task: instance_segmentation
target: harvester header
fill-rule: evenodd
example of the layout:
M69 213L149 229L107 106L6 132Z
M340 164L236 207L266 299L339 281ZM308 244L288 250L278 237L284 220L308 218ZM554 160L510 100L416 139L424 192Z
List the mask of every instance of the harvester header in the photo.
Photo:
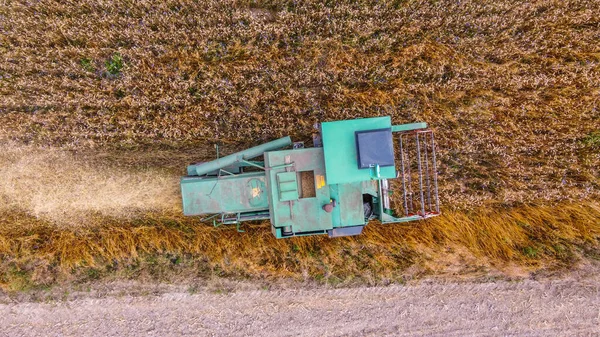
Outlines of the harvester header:
M377 219L382 223L396 223L424 219L440 214L437 181L435 142L433 132L423 123L392 125L390 116L328 122L318 124L318 133L313 136L313 148L305 148L303 143L293 143L288 136L207 162L188 166L186 175L181 181L184 214L189 216L206 215L216 224L238 224L250 220L270 220L273 234L278 238L308 235L327 234L331 237L358 235L369 221Z

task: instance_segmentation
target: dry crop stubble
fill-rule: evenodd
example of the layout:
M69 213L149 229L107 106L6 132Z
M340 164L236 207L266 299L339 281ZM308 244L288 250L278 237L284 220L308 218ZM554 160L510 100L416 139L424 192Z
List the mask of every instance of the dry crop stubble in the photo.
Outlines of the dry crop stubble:
M2 202L1 209L5 212L14 209L39 219L48 221L58 226L78 226L95 225L90 215L98 215L126 219L136 217L148 212L177 212L181 209L177 177L153 169L130 171L113 167L97 162L89 163L66 151L50 148L43 148L5 143L0 154L0 195Z
M0 120L9 138L44 145L52 144L78 149L99 147L126 148L141 146L151 152L167 144L176 155L181 147L207 148L214 139L237 144L238 148L289 134L298 139L309 139L315 121L390 115L396 123L426 120L438 131L446 206L464 199L468 205L482 205L491 199L514 204L544 200L569 200L598 197L598 155L586 154L585 137L600 128L598 20L600 16L598 1L510 3L427 1L327 5L315 2L273 4L266 2L179 2L155 3L143 1L135 4L83 2L76 6L46 1L30 6L13 2L4 9L6 17L3 53L7 62L1 64L3 101ZM110 74L106 65L118 55L124 64L119 74Z

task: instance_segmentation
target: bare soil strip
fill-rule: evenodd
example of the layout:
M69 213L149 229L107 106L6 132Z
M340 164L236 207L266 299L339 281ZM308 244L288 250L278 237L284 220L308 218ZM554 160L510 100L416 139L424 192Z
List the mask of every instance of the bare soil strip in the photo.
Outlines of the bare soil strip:
M53 303L17 303L0 305L0 336L105 336L236 335L289 336L293 335L314 336L379 336L383 335L406 336L474 336L483 335L554 336L558 335L587 336L600 334L600 278L593 273L583 278L572 277L550 280L500 281L485 283L461 282L424 282L418 285L335 289L324 288L296 290L244 290L227 294L204 290L199 293L171 292L156 296L89 298Z

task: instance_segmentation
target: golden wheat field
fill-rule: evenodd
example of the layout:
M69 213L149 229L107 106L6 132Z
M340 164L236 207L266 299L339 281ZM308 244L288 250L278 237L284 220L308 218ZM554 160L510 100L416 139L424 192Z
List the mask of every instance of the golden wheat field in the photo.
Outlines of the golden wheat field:
M0 286L6 290L22 290L106 278L145 278L163 280L227 277L267 280L282 278L338 284L400 282L425 275L513 275L569 269L584 259L599 259L600 252L600 1L396 1L41 1L4 1L0 9ZM286 135L309 143L315 122L388 115L395 124L426 121L437 135L442 216L423 222L392 226L370 225L362 236L336 239L317 237L277 240L272 237L267 223L245 224L242 232L182 217L178 181L189 162L214 158L216 142L226 154Z

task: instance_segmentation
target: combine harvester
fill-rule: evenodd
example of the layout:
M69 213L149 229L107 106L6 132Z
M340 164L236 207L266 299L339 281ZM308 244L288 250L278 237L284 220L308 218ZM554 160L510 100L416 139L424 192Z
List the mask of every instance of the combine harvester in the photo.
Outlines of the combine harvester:
M273 234L278 238L323 234L333 237L358 235L370 220L378 219L382 223L397 223L425 219L440 214L437 181L435 142L433 132L423 123L392 125L390 116L320 123L318 127L319 133L313 136L314 148L305 148L302 142L292 143L289 136L211 161L188 166L187 175L181 181L184 214L190 216L209 214L215 225L226 224L239 224L243 221L270 219ZM392 197L391 179L400 179L398 203ZM263 155L263 161L250 160ZM398 216L393 209L400 211Z

